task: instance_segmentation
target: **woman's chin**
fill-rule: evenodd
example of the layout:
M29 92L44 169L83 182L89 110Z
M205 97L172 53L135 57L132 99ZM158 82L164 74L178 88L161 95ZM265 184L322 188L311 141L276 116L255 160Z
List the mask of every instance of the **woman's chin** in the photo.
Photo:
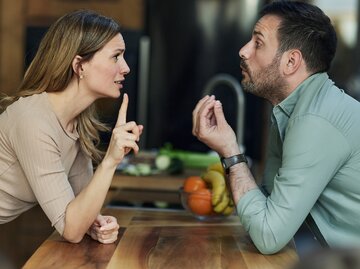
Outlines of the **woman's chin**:
M115 99L120 97L121 93L121 91L119 90L108 94L106 97Z

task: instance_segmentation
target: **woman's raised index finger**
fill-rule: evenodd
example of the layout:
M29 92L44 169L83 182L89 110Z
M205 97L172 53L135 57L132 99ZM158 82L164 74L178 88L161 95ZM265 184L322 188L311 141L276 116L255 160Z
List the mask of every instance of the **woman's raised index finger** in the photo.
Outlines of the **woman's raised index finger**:
M125 93L123 96L123 100L119 110L118 118L115 126L117 127L121 125L126 123L127 110L128 106L128 95Z

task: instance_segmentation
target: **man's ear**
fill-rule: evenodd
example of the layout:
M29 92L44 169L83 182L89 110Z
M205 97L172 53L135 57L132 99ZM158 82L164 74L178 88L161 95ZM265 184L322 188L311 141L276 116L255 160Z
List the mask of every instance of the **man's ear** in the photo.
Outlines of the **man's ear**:
M79 77L83 76L83 72L82 63L82 57L78 55L76 55L73 60L72 62L72 66L74 73L78 75L78 77Z
M285 65L283 69L285 71L283 71L285 75L289 75L294 73L299 69L302 64L304 64L301 51L296 49L294 49L285 53Z

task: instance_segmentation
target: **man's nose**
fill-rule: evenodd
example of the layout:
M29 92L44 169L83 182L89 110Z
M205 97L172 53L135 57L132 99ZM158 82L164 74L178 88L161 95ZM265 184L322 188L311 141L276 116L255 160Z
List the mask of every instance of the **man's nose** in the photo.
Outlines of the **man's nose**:
M250 42L249 42L243 46L239 51L239 55L241 59L248 59L250 55Z

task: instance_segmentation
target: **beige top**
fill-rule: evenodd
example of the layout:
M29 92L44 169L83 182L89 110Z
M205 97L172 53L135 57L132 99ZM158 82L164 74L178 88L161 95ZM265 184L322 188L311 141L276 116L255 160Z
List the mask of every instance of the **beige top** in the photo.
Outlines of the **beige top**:
M8 107L0 116L0 224L8 222L16 218L23 212L39 203L54 227L62 236L64 229L66 208L69 203L91 179L93 173L91 160L83 154L80 148L77 133L68 133L62 127L52 109L46 92L20 99Z

